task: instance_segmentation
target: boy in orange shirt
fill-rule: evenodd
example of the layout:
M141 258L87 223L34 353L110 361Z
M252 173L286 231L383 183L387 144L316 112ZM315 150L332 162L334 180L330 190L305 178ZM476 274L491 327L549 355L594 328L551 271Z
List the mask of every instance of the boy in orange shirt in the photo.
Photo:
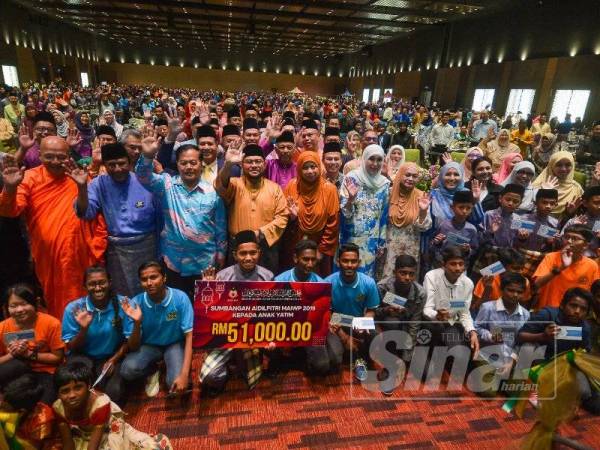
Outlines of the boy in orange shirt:
M490 276L483 276L477 283L473 292L473 299L471 305L471 311L476 314L482 303L492 300L498 300L501 296L501 285L500 280L501 274ZM526 260L520 252L512 248L501 248L497 253L500 261L505 268L507 272L521 274ZM525 291L521 299L522 305L527 308L532 297L531 287L528 279L526 277L526 284Z
M593 282L600 277L600 269L595 261L583 255L584 251L594 235L588 226L577 224L568 226L564 230L562 239L564 246L560 252L548 253L541 262L533 276L535 287L540 291L536 309L547 307L558 307L565 292L570 288L578 287L589 290Z

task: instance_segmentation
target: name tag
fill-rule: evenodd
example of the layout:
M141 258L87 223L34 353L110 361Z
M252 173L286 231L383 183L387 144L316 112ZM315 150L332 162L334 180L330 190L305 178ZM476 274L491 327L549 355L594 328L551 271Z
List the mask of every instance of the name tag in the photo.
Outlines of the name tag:
M387 304L393 306L404 307L407 302L407 299L403 297L394 294L390 292L387 292L383 298L382 301Z
M19 340L25 340L27 341L34 340L35 337L34 330L30 329L28 330L24 330L15 332L5 333L3 337L4 344L7 345L11 342Z
M363 330L375 330L375 326L374 319L373 317L354 317L353 319L352 326L354 329Z
M456 245L469 244L471 241L471 239L456 233L449 233L447 236L446 240L451 244Z
M505 272L506 270L500 261L499 261L485 267L480 270L480 274L483 276L492 276L500 274Z
M450 300L449 303L449 308L454 311L457 311L461 310L466 309L466 301L464 300Z
M331 316L330 321L331 324L335 325L348 327L352 327L354 317L349 315L334 312Z
M570 326L560 326L559 333L557 336L557 339L563 340L567 340L582 341L582 327Z
M529 231L533 231L535 227L536 222L534 221L530 221L522 219L516 219L512 221L511 225L511 229L516 230L524 229L525 230Z
M538 235L545 238L551 238L555 236L558 232L558 230L553 228L546 225L541 225L537 231L537 235Z

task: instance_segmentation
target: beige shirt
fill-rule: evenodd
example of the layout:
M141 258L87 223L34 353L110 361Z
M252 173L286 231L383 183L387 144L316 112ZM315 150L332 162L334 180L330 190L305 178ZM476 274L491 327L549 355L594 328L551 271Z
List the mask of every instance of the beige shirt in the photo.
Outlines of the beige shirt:
M286 200L281 187L277 184L263 177L261 188L255 192L251 192L246 185L244 176L239 178L230 178L227 188L221 186L218 177L214 184L216 190L228 207L228 227L231 237L242 230L260 230L266 238L267 243L271 246L278 241L285 230L288 220L289 213Z

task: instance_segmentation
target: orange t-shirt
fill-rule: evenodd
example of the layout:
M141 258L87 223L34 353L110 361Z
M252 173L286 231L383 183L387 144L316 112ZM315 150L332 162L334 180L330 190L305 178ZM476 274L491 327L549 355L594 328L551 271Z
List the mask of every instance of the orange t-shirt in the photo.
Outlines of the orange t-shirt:
M501 296L501 285L500 280L501 274L493 276L491 288L488 300L493 301L498 300ZM473 295L481 299L484 292L485 286L481 278L477 283L473 291ZM529 280L526 277L526 288L522 300L526 303L530 301L532 297L531 289Z
M565 292L571 288L578 287L589 290L593 282L600 278L600 270L596 262L589 258L584 256L582 259L572 264L555 276L545 285L540 290L538 303L536 309L540 309L546 307L559 307ZM553 252L546 255L537 268L533 276L533 280L548 274L551 272L552 268L561 266L561 252Z
M61 322L52 316L38 311L36 322L34 328L34 341L29 341L28 345L31 350L37 348L38 353L46 353L63 349L65 346L61 338ZM4 334L21 331L17 326L13 318L8 318L0 323L0 355L7 355L7 350L4 341ZM41 372L54 373L57 367L41 363L33 360L30 365L32 370L36 372Z

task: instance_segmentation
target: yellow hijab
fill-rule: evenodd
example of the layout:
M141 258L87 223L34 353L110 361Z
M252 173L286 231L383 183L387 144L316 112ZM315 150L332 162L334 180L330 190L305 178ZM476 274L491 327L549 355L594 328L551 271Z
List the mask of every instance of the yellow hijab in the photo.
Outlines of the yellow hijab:
M562 160L567 160L571 162L573 168L565 180L559 180L558 193L558 206L552 212L553 215L558 216L564 212L567 204L579 198L583 193L583 189L579 183L574 180L575 164L573 156L569 151L560 151L553 154L550 158L547 166L534 181L532 186L539 188L552 177L555 177L554 173L554 169L557 163Z

